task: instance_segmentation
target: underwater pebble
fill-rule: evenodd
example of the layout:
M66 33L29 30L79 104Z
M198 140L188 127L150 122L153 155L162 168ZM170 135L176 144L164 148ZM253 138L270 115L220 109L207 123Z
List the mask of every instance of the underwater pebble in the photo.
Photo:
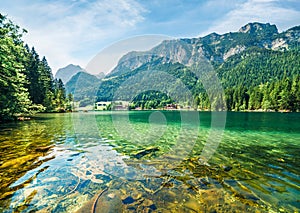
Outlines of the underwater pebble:
M223 168L225 172L227 172L231 170L232 170L232 166L228 166L224 165L221 167Z
M185 203L184 204L185 207L194 211L198 212L199 210L199 205L200 205L198 201L196 199L192 198L190 199Z

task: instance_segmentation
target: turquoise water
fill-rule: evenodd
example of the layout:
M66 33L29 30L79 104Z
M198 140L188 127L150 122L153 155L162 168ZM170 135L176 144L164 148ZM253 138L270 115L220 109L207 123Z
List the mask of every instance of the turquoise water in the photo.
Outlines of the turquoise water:
M93 210L97 212L121 211L126 212L285 212L299 212L300 206L300 156L300 113L248 113L228 112L224 131L218 122L222 122L222 114L216 113L217 123L211 124L211 112L147 111L134 111L129 112L98 112L63 114L40 114L29 121L0 125L0 148L1 152L0 163L0 212L30 212L34 211L49 212L89 212Z

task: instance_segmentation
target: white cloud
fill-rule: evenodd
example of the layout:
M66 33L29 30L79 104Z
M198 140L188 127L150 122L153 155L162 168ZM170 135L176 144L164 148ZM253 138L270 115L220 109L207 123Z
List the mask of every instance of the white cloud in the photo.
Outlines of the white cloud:
M201 34L202 36L212 32L222 33L226 33L230 31L236 31L242 26L250 22L256 22L269 23L276 24L279 30L285 30L292 26L299 25L300 16L300 12L292 8L284 7L280 6L279 0L249 0L243 3L238 3L235 8L229 12L223 17L220 19L215 21L213 25L205 32Z
M143 21L143 14L147 11L135 0L116 0L112 1L108 0L84 1L85 0L63 1L42 1L33 2L28 0L26 1L19 1L19 9L14 8L11 12L8 8L7 13L12 16L15 21L24 28L28 29L29 33L24 37L26 42L35 47L40 55L46 55L48 61L54 72L60 67L65 66L69 63L78 63L83 67L92 56L87 54L93 52L92 48L100 47L112 39L117 39L128 31L133 29L137 24ZM95 48L94 55L100 50Z

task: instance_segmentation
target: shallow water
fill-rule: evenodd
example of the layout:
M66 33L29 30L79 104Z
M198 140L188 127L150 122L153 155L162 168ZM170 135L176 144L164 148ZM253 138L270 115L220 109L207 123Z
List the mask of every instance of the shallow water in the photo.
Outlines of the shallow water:
M63 114L41 114L29 121L0 125L0 212L28 212L32 211L49 212L89 212L93 209L97 212L114 212L118 211L129 212L151 211L156 212L300 212L300 156L300 113L227 113L226 127L223 132L220 124L215 132L210 130L215 127L211 123L211 112L139 111L136 112L98 112ZM204 154L203 149L211 155ZM214 143L208 147L209 141ZM217 144L219 138L221 143Z

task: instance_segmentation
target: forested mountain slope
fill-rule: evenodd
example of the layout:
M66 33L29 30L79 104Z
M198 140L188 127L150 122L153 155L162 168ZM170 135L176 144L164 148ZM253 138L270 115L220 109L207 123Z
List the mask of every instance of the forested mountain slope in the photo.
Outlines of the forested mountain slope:
M122 57L114 70L102 80L97 96L99 100L112 100L121 85L135 75L142 72L161 71L172 75L185 84L188 89L192 92L194 99L193 103L179 103L176 98L160 94L160 91L154 91L142 92L133 100L132 107L153 108L162 107L169 103L176 103L187 106L192 104L194 108L217 110L256 110L260 109L269 110L286 110L299 111L300 99L299 91L300 57L299 47L300 39L300 27L294 27L286 31L279 33L275 25L256 23L249 23L241 28L238 32L228 33L221 35L214 33L204 37L188 39L178 39L163 42L149 51L141 52L130 52ZM197 76L193 74L192 67L204 59L211 64L221 82L225 96L220 98L222 103L216 105L213 97L209 97ZM123 90L135 90L128 85ZM155 81L157 88L161 88L159 83ZM132 99L125 95L123 99Z

